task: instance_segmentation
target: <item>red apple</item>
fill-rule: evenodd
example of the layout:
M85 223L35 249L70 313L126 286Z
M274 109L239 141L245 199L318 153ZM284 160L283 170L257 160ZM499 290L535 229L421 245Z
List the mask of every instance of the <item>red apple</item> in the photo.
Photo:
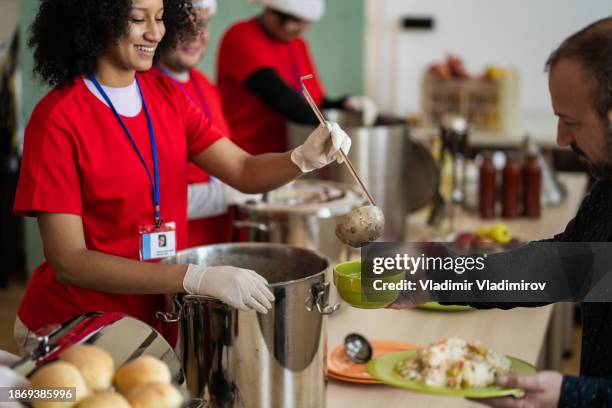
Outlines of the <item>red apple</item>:
M462 232L457 235L455 239L455 243L468 244L470 244L474 242L478 239L477 235L471 232Z

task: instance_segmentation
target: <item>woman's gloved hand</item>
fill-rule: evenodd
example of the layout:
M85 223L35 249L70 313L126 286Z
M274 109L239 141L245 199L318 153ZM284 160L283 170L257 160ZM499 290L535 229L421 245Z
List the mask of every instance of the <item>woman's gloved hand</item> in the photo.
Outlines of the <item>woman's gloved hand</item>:
M230 266L216 266L212 267L193 265L189 265L183 281L183 287L187 293L214 297L233 307L242 310L254 309L260 313L265 314L271 309L274 296L268 287L268 281L254 271Z
M348 155L351 145L351 139L340 127L337 123L327 122L326 126L320 125L311 133L303 144L292 151L291 156L291 160L305 173L321 168L335 161L342 164L343 160L340 149Z
M375 122L378 116L379 111L377 105L369 98L365 96L352 96L347 98L344 104L344 106L346 109L361 113L363 118L363 124L366 126L372 126Z

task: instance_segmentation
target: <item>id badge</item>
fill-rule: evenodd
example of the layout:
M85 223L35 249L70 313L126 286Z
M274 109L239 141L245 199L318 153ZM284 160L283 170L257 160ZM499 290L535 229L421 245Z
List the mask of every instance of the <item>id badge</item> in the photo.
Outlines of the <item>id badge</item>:
M167 222L169 223L164 223L158 228L154 225L140 226L140 259L143 261L159 259L176 255L176 226L174 222Z

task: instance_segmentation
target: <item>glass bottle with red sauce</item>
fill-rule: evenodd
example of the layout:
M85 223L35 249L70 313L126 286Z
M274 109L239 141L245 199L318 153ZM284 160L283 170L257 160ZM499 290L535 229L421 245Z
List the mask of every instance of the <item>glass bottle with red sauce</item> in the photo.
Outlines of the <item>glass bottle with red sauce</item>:
M496 170L492 158L490 154L486 154L480 167L479 194L479 213L482 218L495 218L496 187Z
M502 191L502 217L507 218L515 218L519 216L521 203L520 199L521 187L521 167L514 155L508 155L507 157L506 164L503 170Z
M523 210L524 208L524 216L535 218L541 216L541 205L540 198L541 194L542 172L539 162L538 156L534 154L528 154L523 169L524 197Z

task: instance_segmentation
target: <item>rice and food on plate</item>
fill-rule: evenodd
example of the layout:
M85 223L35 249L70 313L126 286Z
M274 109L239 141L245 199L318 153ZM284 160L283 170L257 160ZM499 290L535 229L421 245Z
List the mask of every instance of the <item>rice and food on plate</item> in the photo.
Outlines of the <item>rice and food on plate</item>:
M395 370L405 379L422 383L428 386L437 387L448 387L456 389L467 388L478 388L485 387L495 384L498 375L508 373L512 364L506 356L487 349L477 342L468 342L459 338L453 337L440 340L425 348L421 349L412 357L397 363Z

